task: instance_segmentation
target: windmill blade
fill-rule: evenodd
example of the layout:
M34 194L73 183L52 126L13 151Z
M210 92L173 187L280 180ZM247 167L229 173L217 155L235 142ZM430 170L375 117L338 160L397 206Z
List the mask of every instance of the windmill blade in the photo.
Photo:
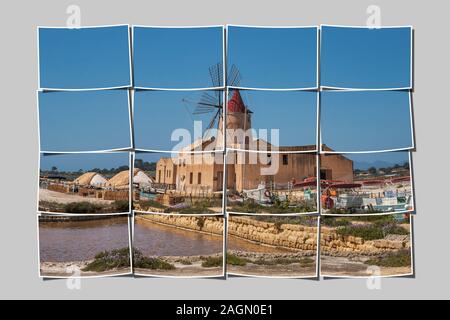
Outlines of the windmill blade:
M203 110L197 110L193 112L194 115L207 114L211 113L214 111L211 109L207 109Z
M208 92L204 92L201 97L199 102L196 103L196 107L194 111L194 114L202 114L212 112L217 108L220 109L222 108L221 101L222 99L216 96L217 95L212 95Z
M214 125L218 116L220 115L221 111L221 109L219 109L211 120L205 132L211 129Z
M212 95L208 92L203 92L203 93L200 100L202 102L204 102L212 104L219 104L219 102L216 94Z
M209 72L213 87L222 87L223 85L223 65L220 61L219 63L209 67Z
M241 79L241 75L237 67L233 64L230 69L228 75L227 81L229 86L231 86L238 87L240 83Z

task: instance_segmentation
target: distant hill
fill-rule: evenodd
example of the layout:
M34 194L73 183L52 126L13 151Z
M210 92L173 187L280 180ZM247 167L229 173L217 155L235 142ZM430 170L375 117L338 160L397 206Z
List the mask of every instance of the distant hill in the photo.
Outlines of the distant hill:
M394 167L397 163L388 162L384 161L366 162L355 161L354 164L354 169L362 170L366 170L372 167L374 167L378 169L381 168L385 168ZM403 165L403 163L398 163L398 165Z

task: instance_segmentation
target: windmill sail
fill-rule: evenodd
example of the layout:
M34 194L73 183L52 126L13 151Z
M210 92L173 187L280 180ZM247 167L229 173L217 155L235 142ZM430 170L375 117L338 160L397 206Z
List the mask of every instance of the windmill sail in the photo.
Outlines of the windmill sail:
M211 129L222 119L224 101L223 90L212 90L203 92L199 100L197 101L192 101L188 99L183 99L183 102L196 106L192 113L193 115L209 114L213 115L204 133L204 138L208 135ZM224 73L223 63L220 62L208 68L211 81L211 88L224 88ZM227 75L227 84L232 87L236 87L240 85L241 76L238 68L234 65L232 65Z

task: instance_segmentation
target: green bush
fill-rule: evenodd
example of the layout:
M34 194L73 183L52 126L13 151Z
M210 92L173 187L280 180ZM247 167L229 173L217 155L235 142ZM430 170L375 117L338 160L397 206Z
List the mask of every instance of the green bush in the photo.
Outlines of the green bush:
M144 210L148 210L151 207L161 209L167 208L164 205L154 200L140 200L139 203L140 207Z
M177 260L176 262L181 263L183 265L192 265L192 262L186 259L179 259L181 260Z
M273 205L269 206L264 206L257 203L253 200L247 200L242 203L234 203L231 207L230 211L234 212L247 213L271 213L275 214L292 213L299 213L310 212L315 211L315 208L307 205L308 204L298 205L292 205L287 201L278 201L280 200L275 201Z
M302 267L310 267L314 265L315 265L316 261L314 259L310 258L303 258L301 259L300 259L299 263L300 263Z
M351 221L350 218L333 217L329 217L325 216L323 217L321 217L321 224L328 227L340 227L347 226L351 225Z
M283 224L300 225L306 226L310 226L314 227L317 226L317 217L299 216L293 217L271 216L253 216L252 219L256 219L255 220L264 222L273 223L279 226Z
M381 267L407 267L411 266L411 252L408 250L400 250L400 251L386 255L387 256L371 259L365 262L366 265L373 265Z
M130 267L130 253L128 248L121 249L109 251L105 251L100 253L95 256L95 259L84 268L83 271L102 272L110 270L114 270L128 268Z
M90 202L72 202L64 205L64 212L69 213L81 213L79 214L88 213L97 213L102 212L104 207Z
M401 226L398 225L393 223L387 223L389 224L384 224L380 226L382 228L385 235L391 234L396 235L409 235L410 232L406 229Z
M210 209L209 208L212 200L206 200L202 201L194 202L191 206L179 209L177 208L171 208L169 207L164 210L165 213L169 213L190 214L203 214L214 213L214 211Z
M223 266L223 258L221 257L207 257L202 263L202 267L206 268L221 267Z
M173 270L177 268L174 265L167 262L159 258L151 257L147 257L142 254L143 253L136 249L134 249L134 251L133 258L134 256L133 264L135 268L143 269L162 270Z
M287 265L299 263L303 267L308 267L314 264L314 260L309 258L304 258L300 259L294 258L276 258L271 260L263 259L259 259L252 262L253 263L259 265L266 265L270 266L279 265Z
M385 236L383 231L381 227L373 225L360 225L356 226L348 226L337 229L337 233L342 236L352 236L361 238L366 241L371 240L383 239Z
M113 204L114 212L128 212L129 210L129 201L127 200L116 200L118 201L114 201Z
M247 264L248 260L244 258L242 258L236 255L229 253L227 255L227 264L235 266L244 266Z

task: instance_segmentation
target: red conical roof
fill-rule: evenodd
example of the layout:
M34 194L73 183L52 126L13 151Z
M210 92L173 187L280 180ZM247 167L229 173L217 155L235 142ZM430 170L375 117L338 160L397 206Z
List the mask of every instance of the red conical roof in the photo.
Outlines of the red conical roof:
M227 111L230 112L237 112L244 113L246 109L243 101L241 96L239 92L239 90L235 90L233 95L231 99L228 102L228 106Z

